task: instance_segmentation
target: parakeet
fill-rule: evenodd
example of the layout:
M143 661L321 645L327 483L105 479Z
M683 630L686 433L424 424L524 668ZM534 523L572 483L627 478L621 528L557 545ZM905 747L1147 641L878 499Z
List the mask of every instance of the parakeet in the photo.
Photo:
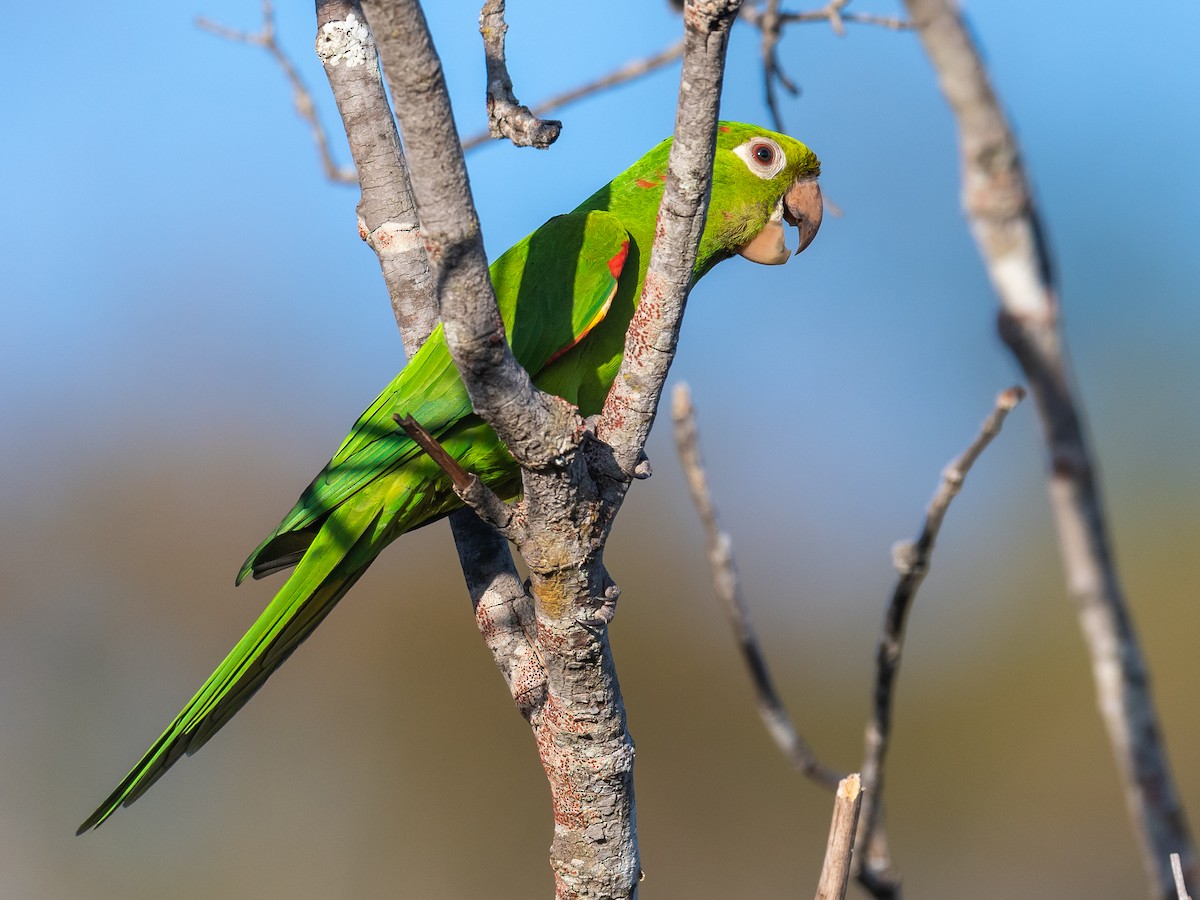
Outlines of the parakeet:
M358 420L338 450L275 529L247 558L236 581L296 567L257 621L122 782L79 828L81 834L140 797L181 755L193 753L220 729L325 617L385 547L397 537L462 505L445 474L393 421L393 414L412 414L462 465L507 500L520 493L519 468L489 426L474 414L439 327ZM512 351L540 388L576 404L583 417L599 413L620 363L627 328L640 297L664 187L671 139L665 140L568 214L554 217L491 263L490 274ZM814 239L822 217L818 159L805 145L789 137L749 124L726 122L719 124L710 202L692 282L735 252L762 264L780 264L792 255L784 240L784 221L799 228L798 254Z

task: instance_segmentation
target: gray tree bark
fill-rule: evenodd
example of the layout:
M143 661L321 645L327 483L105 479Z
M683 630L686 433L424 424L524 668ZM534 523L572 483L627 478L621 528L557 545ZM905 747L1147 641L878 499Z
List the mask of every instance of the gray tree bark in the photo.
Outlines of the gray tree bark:
M351 138L363 193L360 231L377 252L409 352L428 331L430 311L440 311L450 349L478 413L489 422L523 467L524 497L516 514L503 522L531 570L529 596L521 589L506 549L485 524L459 517L454 530L480 626L522 712L530 721L551 788L555 828L551 859L558 897L636 897L640 872L632 775L634 752L606 632L618 592L603 565L603 547L631 479L635 477L673 354L707 204L727 36L740 2L690 2L685 9L686 49L675 142L645 293L627 344L625 364L593 435L568 403L538 391L510 352L493 295L474 206L440 66L421 8L415 0L358 4L344 0L318 0L318 14L327 71ZM337 67L350 57L336 43L351 34L374 52L374 41L393 96L406 152L401 151L378 79ZM414 229L404 195L414 194L421 224ZM359 28L363 12L370 30Z

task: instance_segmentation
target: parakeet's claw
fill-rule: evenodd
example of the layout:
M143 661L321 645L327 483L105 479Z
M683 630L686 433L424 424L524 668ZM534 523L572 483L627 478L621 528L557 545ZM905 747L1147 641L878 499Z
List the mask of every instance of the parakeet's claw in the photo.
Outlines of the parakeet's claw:
M795 253L800 253L812 242L821 224L823 207L820 189L815 179L810 178L795 182L778 201L767 223L755 238L737 251L741 256L759 264L776 265L786 262L793 254L786 244L784 222L796 226L800 233L800 241Z

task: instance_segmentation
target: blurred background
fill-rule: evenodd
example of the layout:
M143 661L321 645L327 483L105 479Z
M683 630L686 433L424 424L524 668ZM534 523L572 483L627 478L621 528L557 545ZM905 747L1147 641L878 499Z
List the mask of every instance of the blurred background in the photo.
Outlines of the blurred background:
M444 524L411 535L390 549L313 638L219 737L93 835L73 834L255 618L280 580L232 587L235 573L403 360L376 260L355 233L356 189L326 183L283 76L265 53L197 30L194 14L252 31L261 23L254 0L196 0L190 4L84 4L11 42L1 155L4 324L0 336L0 830L0 896L30 898L550 897L548 793L530 737L480 642ZM823 759L848 771L859 764L875 640L891 583L890 546L915 533L942 466L965 447L999 391L1020 377L994 333L995 302L961 216L955 131L915 36L851 24L843 39L824 25L791 26L780 47L781 63L804 91L782 103L787 128L821 155L825 196L840 208L805 256L780 269L729 261L694 291L674 376L693 387L713 489L735 546L748 601L792 714ZM1198 6L1178 1L1136 17L1111 4L969 4L996 85L1021 137L1060 272L1067 332L1096 447L1119 564L1151 665L1165 737L1193 823L1200 812L1196 646L1200 573L1200 253ZM1142 897L1145 886L1051 529L1036 419L1030 403L1017 409L952 509L912 619L899 690L887 797L892 847L911 897ZM624 594L612 634L634 737L646 897L780 896L813 891L824 848L831 798L790 771L757 720L747 680L714 603L695 519L663 420L648 447L656 477L634 487L606 556ZM490 256L588 195L671 130L679 67L564 109L565 132L549 152L488 145L468 157ZM586 4L511 2L508 49L517 95L528 104L667 46L682 28L665 3ZM485 126L477 3L427 4L464 135ZM766 123L756 32L739 25L731 46L722 115ZM312 9L287 7L277 23L347 163L332 100L314 53ZM897 3L859 0L858 11L899 15Z

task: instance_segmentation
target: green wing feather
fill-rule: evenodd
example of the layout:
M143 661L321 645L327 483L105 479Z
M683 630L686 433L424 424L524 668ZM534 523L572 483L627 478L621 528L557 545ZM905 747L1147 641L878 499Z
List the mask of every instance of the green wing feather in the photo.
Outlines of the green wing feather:
M249 557L237 580L295 564L297 568L251 628L129 774L78 830L78 834L99 825L121 806L131 804L183 755L195 752L243 706L272 673L319 624L390 540L461 505L443 473L392 421L393 412L414 414L469 469L510 496L517 490L519 471L490 428L472 413L467 393L455 371L440 327L360 418L337 452L276 529ZM505 253L490 268L501 311L516 357L535 377L550 361L570 353L603 318L616 292L630 235L614 215L592 211L556 217Z
M490 269L500 311L515 357L535 377L548 362L574 347L604 315L615 293L629 237L621 222L607 212L594 211L556 216L497 259ZM239 584L249 573L258 578L298 561L325 515L347 498L420 454L418 446L394 424L392 413L410 414L439 440L448 427L473 415L467 393L453 365L440 324L410 362L361 416L336 453L273 532L246 560L237 579Z

